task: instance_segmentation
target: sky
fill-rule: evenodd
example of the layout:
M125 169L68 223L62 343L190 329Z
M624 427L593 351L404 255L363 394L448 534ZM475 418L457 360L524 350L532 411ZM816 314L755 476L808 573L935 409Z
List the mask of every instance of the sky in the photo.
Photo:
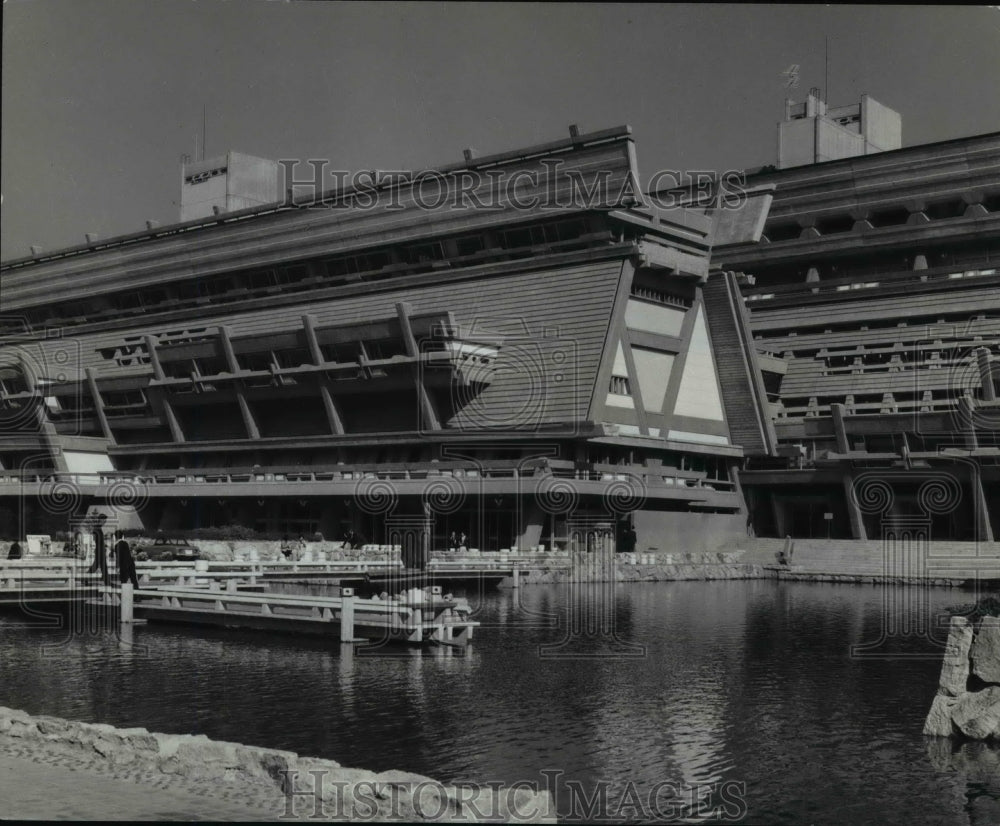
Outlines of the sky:
M272 158L328 159L332 169L422 170L460 161L466 146L483 155L566 137L571 123L584 132L631 124L643 184L659 170L739 170L774 162L785 96L801 101L811 86L827 88L830 105L854 104L864 92L902 113L904 147L1000 130L1000 11L996 7L628 4L283 2L279 0L5 0L3 7L2 98L2 259L23 258L34 244L48 251L81 244L87 232L106 238L142 230L147 218L166 224L178 221L181 155L199 153L204 110L207 157L234 150ZM798 88L789 88L786 69L799 65Z

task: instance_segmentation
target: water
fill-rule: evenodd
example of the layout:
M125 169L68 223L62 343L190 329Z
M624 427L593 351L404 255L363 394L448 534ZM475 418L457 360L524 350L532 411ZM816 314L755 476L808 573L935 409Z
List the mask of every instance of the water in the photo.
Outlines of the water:
M638 584L587 588L535 586L483 596L479 618L483 623L468 654L395 648L375 656L342 656L339 644L264 634L149 626L135 628L132 648L110 635L76 635L25 628L18 617L0 614L0 704L39 713L276 747L374 770L405 769L448 782L531 781L555 789L561 816L587 813L586 796L597 806L588 817L636 821L692 820L779 824L969 824L975 796L993 793L958 773L934 769L934 742L920 735L940 669L940 651L924 638L889 639L890 658L852 659L849 646L876 641L887 621L903 630L970 596L950 590L895 589L887 606L882 587L760 581ZM543 658L538 647L563 640L571 608L583 605L585 619L601 606L612 609L619 641L575 637Z

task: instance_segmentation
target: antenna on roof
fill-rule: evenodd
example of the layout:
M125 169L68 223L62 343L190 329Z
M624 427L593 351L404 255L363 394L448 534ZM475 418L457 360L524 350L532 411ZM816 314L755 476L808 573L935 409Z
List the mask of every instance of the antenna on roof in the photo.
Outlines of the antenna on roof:
M202 156L201 160L205 160L207 137L206 135L207 131L207 106L203 103L203 118L202 141Z
M825 99L828 105L831 100L829 88L829 37L825 35L825 70L824 87Z

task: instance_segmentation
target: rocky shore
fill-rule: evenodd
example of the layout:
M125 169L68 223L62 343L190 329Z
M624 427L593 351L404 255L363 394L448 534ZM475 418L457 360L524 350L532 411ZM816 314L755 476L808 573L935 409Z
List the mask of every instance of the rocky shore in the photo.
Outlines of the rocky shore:
M1000 740L1000 616L986 616L973 621L963 616L953 616L951 622L937 692L924 726L924 734L943 737L960 736L977 740L991 739Z
M417 774L398 771L376 772L343 767L334 761L300 756L293 752L211 740L204 736L155 733L142 728L119 729L109 725L84 723L48 716L33 716L18 710L0 707L0 753L82 771L127 778L150 788L162 789L174 784L185 791L194 788L212 799L232 801L235 812L253 804L276 819L430 822L555 822L554 804L547 792L523 787L499 788L494 785L447 785ZM52 811L57 810L59 801L52 801Z

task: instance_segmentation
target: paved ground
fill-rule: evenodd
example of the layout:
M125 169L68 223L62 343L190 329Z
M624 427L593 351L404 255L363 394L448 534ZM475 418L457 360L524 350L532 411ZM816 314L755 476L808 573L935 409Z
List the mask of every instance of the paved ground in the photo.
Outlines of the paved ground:
M29 749L6 749L0 756L0 819L195 821L274 821L283 813L284 797L273 792L268 794L236 784L200 783L194 780L157 776L153 779L126 768L99 768L96 762L81 766L79 759L52 751L40 750L36 743Z

